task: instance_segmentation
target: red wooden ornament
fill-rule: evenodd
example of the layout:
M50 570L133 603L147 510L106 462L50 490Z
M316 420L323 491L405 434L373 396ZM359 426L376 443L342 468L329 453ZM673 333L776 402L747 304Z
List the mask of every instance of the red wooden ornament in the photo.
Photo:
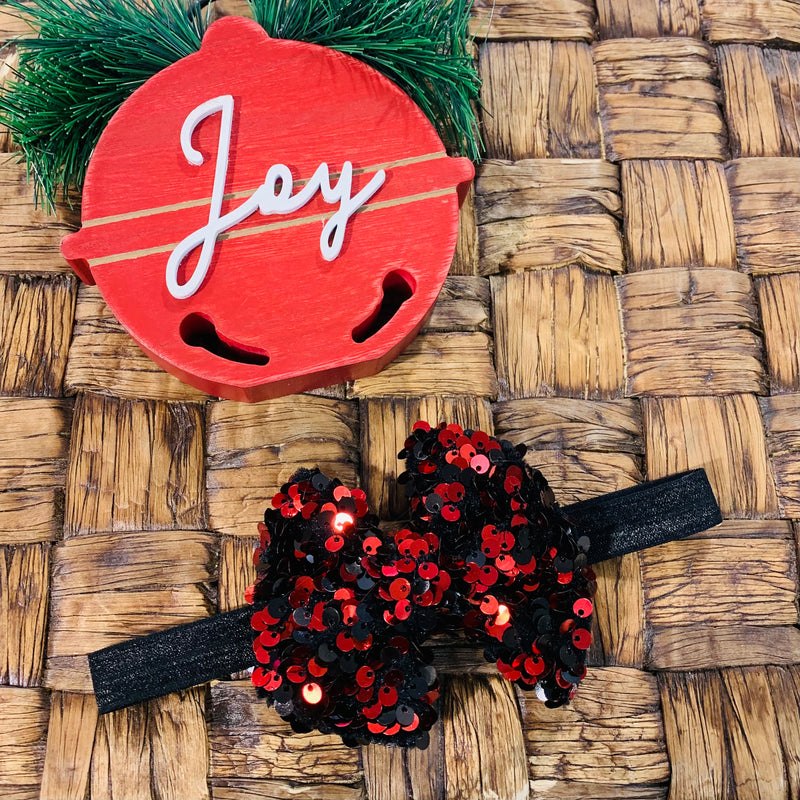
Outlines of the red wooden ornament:
M209 26L200 51L161 71L133 93L109 122L92 156L84 186L82 230L62 240L62 253L84 282L97 285L117 318L156 363L191 385L215 395L237 400L256 401L374 374L402 351L420 329L447 275L457 240L458 206L475 172L470 160L449 158L431 123L405 93L377 71L342 53L307 43L272 39L252 20L228 16Z

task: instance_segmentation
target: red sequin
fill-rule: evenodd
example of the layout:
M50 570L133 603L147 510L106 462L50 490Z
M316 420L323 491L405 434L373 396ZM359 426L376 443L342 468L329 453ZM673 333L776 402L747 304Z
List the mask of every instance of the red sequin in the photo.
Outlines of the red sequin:
M591 633L587 630L583 629L576 629L572 635L572 641L575 647L581 650L585 650L590 647L592 639Z
M307 676L306 669L300 666L295 665L288 668L286 673L289 680L294 683L303 683Z
M491 463L485 454L474 454L474 448L471 448L473 453L470 459L470 467L479 474L485 474L489 472L491 465Z
M451 522L459 520L461 516L461 512L454 506L450 504L446 504L442 509L441 513L443 518L448 521Z
M491 595L486 595L480 603L480 608L483 613L487 615L492 615L496 614L499 608L499 604L497 598Z
M370 555L375 555L378 551L378 549L381 545L381 540L376 536L368 536L364 541L362 545L364 552Z
M381 704L386 707L396 705L398 698L398 691L393 687L384 685L378 692L378 697Z
M423 579L430 580L437 576L440 570L434 562L424 562L418 566L418 573Z
M339 485L334 489L333 494L334 499L338 502L345 498L349 498L351 494L350 490L344 485Z
M391 582L390 589L390 595L396 600L402 600L408 597L411 590L411 586L408 580L401 578L399 578Z
M407 600L402 600L397 602L394 611L394 615L398 620L403 621L407 620L411 616L413 605Z
M356 672L356 680L359 686L363 688L371 687L375 680L375 673L373 669L368 666L363 666Z
M592 614L593 609L593 605L591 600L587 598L580 598L573 603L573 611L578 617L585 618Z
M307 669L308 673L315 677L322 677L327 673L328 669L326 666L320 664L313 658L308 661Z

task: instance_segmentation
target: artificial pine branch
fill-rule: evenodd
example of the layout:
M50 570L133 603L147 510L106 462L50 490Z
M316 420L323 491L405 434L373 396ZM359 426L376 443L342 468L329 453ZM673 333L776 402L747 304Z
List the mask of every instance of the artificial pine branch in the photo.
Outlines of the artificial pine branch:
M35 184L36 199L52 209L60 185L65 198L71 187L81 188L90 156L106 124L129 95L159 70L198 50L210 17L199 0L187 9L184 0L36 0L31 4L10 0L4 5L26 19L38 36L15 41L20 59L15 78L0 97L0 122L10 128L24 155ZM357 57L392 79L421 107L450 147L477 160L479 153L479 139L474 107L478 97L479 81L468 47L468 21L472 0L248 0L255 18L272 37L306 41L330 47Z
M9 0L6 6L27 20L38 36L16 40L19 60L16 77L0 98L0 121L10 128L16 142L21 146L35 185L36 198L51 209L60 185L65 198L71 186L81 188L90 156L106 124L128 96L156 72L199 49L205 26L204 15L187 15L185 6L178 0L138 3L134 0L39 0L27 7L17 0Z

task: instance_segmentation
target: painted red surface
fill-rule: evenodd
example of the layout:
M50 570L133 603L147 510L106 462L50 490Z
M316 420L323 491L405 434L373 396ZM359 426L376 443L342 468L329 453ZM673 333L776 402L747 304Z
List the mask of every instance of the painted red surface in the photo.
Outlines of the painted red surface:
M93 155L83 190L83 228L62 241L62 254L85 282L96 284L119 320L154 361L186 382L213 395L255 401L373 374L397 355L417 333L442 287L456 246L459 202L474 173L469 160L448 158L438 135L418 107L388 79L349 56L310 44L270 39L254 21L230 16L210 26L200 51L158 73L127 100L107 126ZM219 113L199 123L191 143L206 157L202 166L189 164L180 147L180 132L185 119L200 104L219 95L233 95L235 106L223 215L245 201L262 184L272 164L290 166L296 193L324 161L335 174L350 160L355 171L353 195L381 168L386 171L386 182L349 223L341 256L330 262L321 257L319 240L324 222L337 210L318 195L304 207L288 215L251 216L219 239L206 280L191 298L175 299L166 288L166 263L177 243L208 222L221 122ZM196 250L186 265L190 271L198 256Z

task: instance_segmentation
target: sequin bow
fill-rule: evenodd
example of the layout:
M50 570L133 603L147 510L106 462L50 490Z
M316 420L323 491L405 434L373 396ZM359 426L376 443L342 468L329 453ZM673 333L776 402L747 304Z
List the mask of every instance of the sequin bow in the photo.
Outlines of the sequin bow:
M253 604L254 653L258 663L251 681L298 733L313 729L338 734L350 746L370 741L424 747L437 716L438 681L427 639L441 629L460 626L504 676L554 707L569 702L585 672L585 654L591 642L590 623L596 586L594 573L587 563L588 538L575 536L542 475L524 462L525 447L444 422L435 429L421 421L415 425L400 454L408 467L398 480L405 485L412 515L408 527L387 535L368 508L364 491L347 487L317 470L299 470L275 497L260 527L260 545L254 554L259 579L247 592L247 601Z

